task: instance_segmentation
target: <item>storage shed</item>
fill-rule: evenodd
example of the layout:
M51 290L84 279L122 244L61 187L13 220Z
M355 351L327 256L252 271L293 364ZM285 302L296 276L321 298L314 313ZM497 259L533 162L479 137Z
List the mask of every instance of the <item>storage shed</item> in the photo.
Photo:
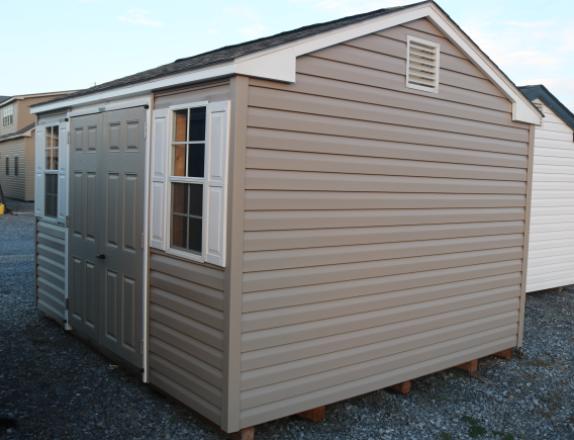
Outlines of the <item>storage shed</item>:
M143 371L143 379L231 432L415 378L522 344L529 179L533 126L541 121L537 109L433 1L344 18L205 53L88 89L68 98L37 106L39 145L58 127L61 162L57 218L46 218L41 196L36 206L38 307L109 355ZM37 163L38 183L42 191L42 162Z
M543 85L534 85L520 88L525 95L537 106L544 116L541 125L536 127L535 132L532 189L532 203L530 221L530 240L526 289L530 292L574 284L574 114L565 106Z

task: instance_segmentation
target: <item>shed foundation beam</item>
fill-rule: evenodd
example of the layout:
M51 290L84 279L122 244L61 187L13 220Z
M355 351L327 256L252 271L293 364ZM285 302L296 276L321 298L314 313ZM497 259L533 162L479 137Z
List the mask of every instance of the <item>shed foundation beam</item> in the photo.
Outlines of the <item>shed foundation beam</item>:
M406 396L410 393L412 386L412 382L410 381L406 381L401 383L393 385L389 389L404 396Z
M473 377L478 375L478 359L475 359L468 362L459 365L454 368L460 369L466 371L469 375Z
M326 406L322 406L313 409L301 412L301 413L296 414L300 417L315 423L319 423L324 421L326 417Z
M501 358L507 360L508 360L512 359L513 351L512 347L511 349L510 347L509 349L498 352L493 355L496 357Z
M230 438L233 440L254 440L255 438L255 428L253 427L247 427L249 428L244 428L237 432L231 435Z

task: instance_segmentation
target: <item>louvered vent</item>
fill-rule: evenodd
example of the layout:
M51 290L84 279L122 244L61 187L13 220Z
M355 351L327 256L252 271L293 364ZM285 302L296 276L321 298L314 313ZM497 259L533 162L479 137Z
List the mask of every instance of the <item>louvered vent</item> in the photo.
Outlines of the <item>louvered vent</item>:
M406 83L407 87L420 90L438 93L439 77L439 64L440 46L433 42L412 37L408 37L407 42L407 66Z

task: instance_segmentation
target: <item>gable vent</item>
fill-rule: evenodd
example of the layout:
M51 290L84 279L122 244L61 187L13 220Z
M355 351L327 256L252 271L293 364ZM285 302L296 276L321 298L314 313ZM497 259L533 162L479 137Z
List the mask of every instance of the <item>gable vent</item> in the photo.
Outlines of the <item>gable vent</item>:
M439 67L440 45L430 41L408 36L407 41L407 61L406 84L407 87L419 90L437 93L439 84Z

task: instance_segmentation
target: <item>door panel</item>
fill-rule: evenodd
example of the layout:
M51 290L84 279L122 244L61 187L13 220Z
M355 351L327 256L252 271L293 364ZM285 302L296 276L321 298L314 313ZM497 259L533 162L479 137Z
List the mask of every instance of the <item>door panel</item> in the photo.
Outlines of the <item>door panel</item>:
M72 263L73 268L70 272L70 307L71 315L70 324L77 333L97 343L98 335L97 297L99 288L99 278L97 274L96 252L97 248L97 233L96 229L97 221L95 217L97 204L97 174L98 158L96 146L99 138L98 127L100 115L89 115L72 119L70 146L70 172L72 176L70 187L70 214L69 259Z
M71 261L77 261L83 269L72 276L77 278L83 276L83 280L73 278L70 285L75 287L70 294L77 318L71 323L74 329L134 366L142 367L142 356L141 349L143 309L142 277L143 251L142 246L144 187L145 134L145 108L139 107L106 112L72 119L72 134L71 167L76 185L71 185L71 216L70 220L73 239L70 244ZM93 267L94 280L89 287L81 284L87 280L87 265ZM90 320L81 309L81 304L90 304ZM88 331L92 322L92 313L94 330Z

